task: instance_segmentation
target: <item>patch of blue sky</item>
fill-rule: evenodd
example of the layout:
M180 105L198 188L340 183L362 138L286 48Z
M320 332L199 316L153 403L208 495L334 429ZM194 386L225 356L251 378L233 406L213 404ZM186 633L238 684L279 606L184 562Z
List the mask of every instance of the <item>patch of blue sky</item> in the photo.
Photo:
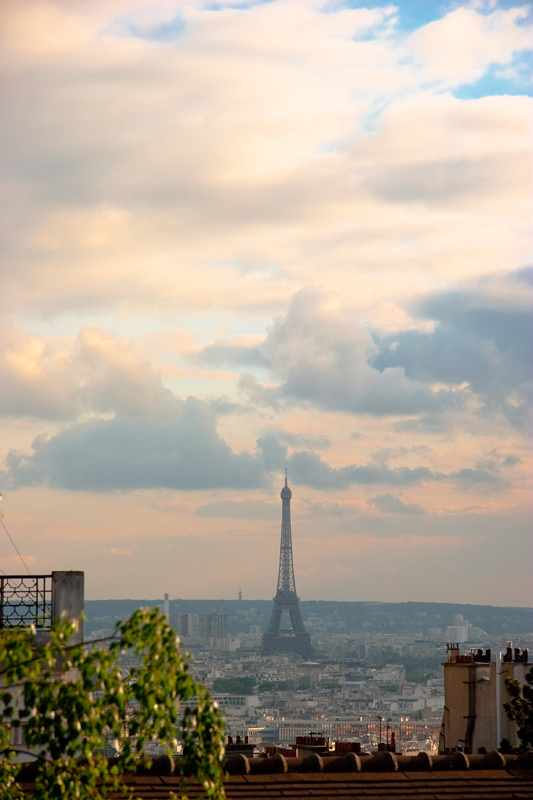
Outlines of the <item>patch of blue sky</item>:
M359 123L360 130L362 134L370 134L375 133L378 129L381 116L387 107L392 103L401 100L404 96L408 96L413 90L407 89L402 92L397 92L388 96L375 97L371 99L364 115L360 118Z
M506 10L513 8L524 8L528 13L528 15L531 19L531 6L530 2L520 2L520 0L496 0L494 6L489 0L485 0L485 6L478 9L479 13L490 13L495 7L499 9Z
M400 2L386 2L386 0L347 0L346 4L342 2L343 7L372 9L377 8L397 8L398 25L397 30L407 32L413 31L433 21L440 19L457 5L450 2L436 2L432 0L400 0ZM331 6L332 11L335 6Z
M398 32L409 33L434 21L441 19L449 13L461 6L469 7L470 3L453 0L400 0L388 2L384 0L330 0L326 7L327 11L333 12L342 7L372 9L389 9L394 8L397 21L396 29ZM487 0L476 5L476 13L490 14L496 9L507 10L513 8L522 8L529 11L531 7L529 3L524 4L517 0ZM357 37L358 41L373 37L372 31L368 31ZM527 24L527 18L524 14L523 24Z
M531 53L519 53L510 65L492 64L484 75L473 84L460 86L453 91L453 95L459 99L477 99L482 97L500 95L524 95L533 96L530 79L533 65Z
M139 38L151 41L172 41L180 37L186 29L186 23L182 15L178 14L170 19L151 26L147 24L141 24L133 18L126 16L115 19L110 27L103 31L103 35L110 34L117 36L124 37Z
M341 8L384 9L390 11L388 17L395 16L397 20L396 31L408 33L441 18L458 7L470 4L448 0L399 0L399 2L387 2L387 0L325 0L322 12L333 13ZM178 14L174 18L150 28L125 17L117 19L111 29L115 35L130 36L155 41L171 41L180 37L187 26L183 17ZM276 0L228 0L228 2L207 2L203 8L207 11L222 11L228 9L243 10L276 2ZM516 0L486 0L484 5L480 4L475 10L479 13L491 13L495 7L505 10L512 8L529 8L528 4L524 5ZM357 40L374 39L376 25L356 36Z
M336 153L339 151L340 144L338 140L321 143L316 149L315 154L321 156L328 155Z
M180 37L183 33L186 27L186 23L182 17L179 15L172 19L157 26L151 29L143 29L132 24L130 27L130 36L137 38L141 38L153 41L172 41Z

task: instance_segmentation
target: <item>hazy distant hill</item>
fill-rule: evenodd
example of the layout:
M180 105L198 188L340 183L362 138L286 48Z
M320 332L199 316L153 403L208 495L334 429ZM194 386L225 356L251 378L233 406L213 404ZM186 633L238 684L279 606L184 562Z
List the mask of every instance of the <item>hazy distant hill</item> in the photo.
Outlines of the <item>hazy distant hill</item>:
M332 633L361 633L367 631L390 633L425 631L429 628L445 628L453 623L454 615L461 614L473 625L494 636L533 633L533 610L529 608L497 607L491 606L417 602L395 603L318 601L301 601L300 605L303 617L312 633L313 628ZM216 610L228 614L229 633L248 632L250 624L259 624L265 631L273 605L271 600L178 600L170 600L170 613L196 613ZM85 605L87 617L86 632L113 627L117 619L127 618L136 608L162 606L164 600L88 600Z

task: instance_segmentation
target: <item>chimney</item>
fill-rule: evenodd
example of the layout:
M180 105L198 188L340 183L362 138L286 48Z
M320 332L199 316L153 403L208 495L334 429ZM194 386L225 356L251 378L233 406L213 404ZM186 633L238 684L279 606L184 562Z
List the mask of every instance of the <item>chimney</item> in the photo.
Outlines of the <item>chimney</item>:
M456 663L459 655L459 645L456 643L448 643L447 646L447 659L448 663Z

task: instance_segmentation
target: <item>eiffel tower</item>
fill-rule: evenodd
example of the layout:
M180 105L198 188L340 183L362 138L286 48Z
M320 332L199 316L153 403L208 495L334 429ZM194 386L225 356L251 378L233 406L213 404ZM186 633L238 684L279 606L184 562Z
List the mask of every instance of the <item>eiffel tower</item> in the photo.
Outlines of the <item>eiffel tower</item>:
M282 519L279 572L276 596L273 598L274 606L267 631L263 636L261 655L265 656L289 650L297 652L304 658L309 658L314 654L310 634L306 632L299 607L299 598L296 594L293 561L290 510L291 491L287 484L287 471L285 471L285 484L281 492L282 506ZM292 630L281 630L280 626L283 609L289 611Z

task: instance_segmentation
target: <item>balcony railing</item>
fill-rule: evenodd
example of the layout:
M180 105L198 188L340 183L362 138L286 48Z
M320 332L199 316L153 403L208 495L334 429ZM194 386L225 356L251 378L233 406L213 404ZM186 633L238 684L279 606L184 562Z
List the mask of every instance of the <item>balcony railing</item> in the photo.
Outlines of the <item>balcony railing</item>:
M0 576L0 628L9 627L26 627L32 625L39 629L46 629L50 627L52 614L52 575L20 576L8 576Z

